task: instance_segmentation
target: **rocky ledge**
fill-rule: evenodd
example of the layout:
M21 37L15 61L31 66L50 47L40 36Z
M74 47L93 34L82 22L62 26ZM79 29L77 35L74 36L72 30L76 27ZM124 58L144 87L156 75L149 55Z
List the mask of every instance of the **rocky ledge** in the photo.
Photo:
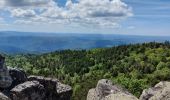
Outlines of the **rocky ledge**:
M148 89L145 89L142 93L141 97L140 95L140 100L170 100L170 82L163 81L159 83L155 85L156 86Z
M96 88L92 89L90 89L88 93L87 100L138 100L137 98L124 89L119 86L115 85L113 85L111 81L106 79L101 79L103 80L99 80L97 85Z
M13 69L12 68L8 70L13 80L11 87L7 88L9 89L0 90L3 92L0 92L0 100L70 100L72 95L72 89L70 86L63 84L58 80L54 78L48 78L40 76L31 76L27 77L25 73L25 72L21 71L23 70Z
M11 86L8 88L4 89L0 89L0 100L71 100L72 93L72 89L70 86L63 84L57 79L53 78L49 78L41 76L31 76L27 77L24 71L17 69L9 68L9 73L13 81ZM125 89L124 89L117 85L112 84L112 81L105 79L103 79L98 81L96 88L90 89L87 96L87 100L170 100L170 82L167 82L163 81L157 84L153 87L148 89L143 90L143 91L139 99L130 93Z
M161 82L155 85L156 86L145 90L144 90L139 99L124 89L119 86L115 85L113 85L111 81L106 79L101 79L103 80L99 80L97 85L96 88L90 89L87 96L87 100L170 100L170 82Z

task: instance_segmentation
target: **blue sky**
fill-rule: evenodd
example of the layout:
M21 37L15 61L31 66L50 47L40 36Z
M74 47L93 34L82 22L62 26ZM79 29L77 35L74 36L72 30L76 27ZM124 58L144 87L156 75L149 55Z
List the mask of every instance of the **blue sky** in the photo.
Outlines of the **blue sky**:
M34 1L30 0L0 0L0 31L16 31L39 32L43 32L66 33L91 33L112 34L122 34L145 35L170 35L170 0L38 0Z

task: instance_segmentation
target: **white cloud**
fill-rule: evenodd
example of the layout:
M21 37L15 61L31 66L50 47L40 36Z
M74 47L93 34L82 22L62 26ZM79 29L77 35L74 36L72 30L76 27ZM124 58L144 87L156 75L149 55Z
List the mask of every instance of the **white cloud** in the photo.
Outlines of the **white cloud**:
M5 5L5 1L4 0L0 0L0 8L1 8Z
M27 7L32 6L43 6L47 4L49 4L47 3L51 0L1 0L0 2L0 6L4 6L17 7L26 7L29 6Z
M119 0L83 0L79 0L78 3L74 3L70 0L68 0L64 8L56 6L47 8L42 15L42 16L55 19L61 19L70 21L70 23L86 24L91 25L107 26L112 27L117 26L117 23L123 19L124 19L133 15L131 7L130 7L126 4L123 2Z
M29 24L33 23L33 24L37 23L41 23L50 24L52 23L68 25L75 25L85 27L90 27L92 26L102 28L100 27L109 28L116 28L120 27L119 23L123 20L133 15L132 10L133 9L120 0L79 0L75 3L74 3L70 0L67 1L64 7L61 7L57 5L57 3L52 0L3 0L1 1L0 2L0 6L5 5L8 7L8 11L10 12L12 17L16 18L15 23L22 23Z
M27 10L18 8L16 9L11 10L11 13L12 17L16 17L23 18L35 17L36 15L35 11L31 9L25 9Z
M101 1L97 0L80 0L79 3L72 4L71 8L70 6L71 11L82 17L115 17L113 18L118 17L123 17L130 16L132 15L131 11L131 7L130 9L126 4L119 0L99 0ZM78 14L77 12L78 10Z
M13 23L18 24L31 24L33 22L31 21L21 20L17 20Z

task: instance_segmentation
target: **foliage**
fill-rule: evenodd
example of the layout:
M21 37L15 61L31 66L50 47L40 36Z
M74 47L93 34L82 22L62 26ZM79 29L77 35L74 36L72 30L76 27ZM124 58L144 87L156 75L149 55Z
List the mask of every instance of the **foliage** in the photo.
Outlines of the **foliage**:
M119 84L126 88L132 93L137 96L141 95L142 90L146 88L154 85L158 82L164 80L170 80L170 45L167 41L164 43L159 43L153 42L149 43L124 45L110 48L99 49L85 50L69 50L59 51L38 55L33 55L29 54L25 55L16 55L14 56L6 55L7 59L6 60L8 66L12 66L22 68L29 74L40 75L46 76L55 77L67 84L71 85L73 88L73 100L85 100L89 89L95 87L99 79L106 78L113 80L114 83Z

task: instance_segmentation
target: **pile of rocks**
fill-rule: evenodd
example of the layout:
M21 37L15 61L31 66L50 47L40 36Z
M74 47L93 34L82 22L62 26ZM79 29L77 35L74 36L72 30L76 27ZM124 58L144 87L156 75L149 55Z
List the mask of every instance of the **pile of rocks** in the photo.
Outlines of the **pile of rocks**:
M123 90L120 86L114 85L113 85L111 81L106 79L101 79L103 80L99 80L97 85L96 88L90 89L87 96L87 100L170 100L170 82L161 82L155 85L155 87L144 90L142 94L139 99L124 89Z
M13 82L11 86L2 93L1 91L0 94L0 100L70 100L72 95L72 89L70 86L66 85L63 84L59 82L59 80L52 78L48 78L40 76L31 76L27 77L25 73L23 71L16 69L9 69L9 72L13 80Z

